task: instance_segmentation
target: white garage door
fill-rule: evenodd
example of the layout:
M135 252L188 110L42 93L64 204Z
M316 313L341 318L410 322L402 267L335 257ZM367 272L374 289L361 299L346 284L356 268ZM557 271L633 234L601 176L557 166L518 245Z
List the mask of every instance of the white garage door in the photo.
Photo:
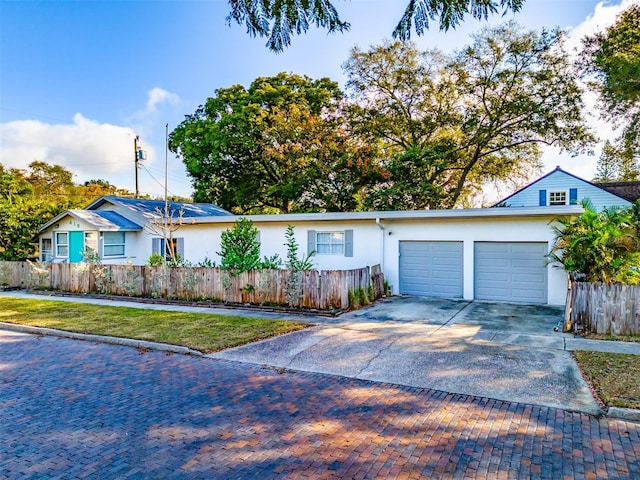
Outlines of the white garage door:
M477 299L540 304L547 303L547 268L544 256L548 253L548 244L541 242L530 243L510 242L476 242L474 246L474 297Z
M463 253L462 242L410 241L400 241L399 272L400 276L399 289L401 294L453 298L463 297Z

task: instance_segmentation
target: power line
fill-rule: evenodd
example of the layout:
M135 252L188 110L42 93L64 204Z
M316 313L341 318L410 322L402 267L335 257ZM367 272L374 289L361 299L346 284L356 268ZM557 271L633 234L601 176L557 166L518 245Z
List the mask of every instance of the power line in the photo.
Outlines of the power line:
M146 167L144 164L140 164L143 168L151 177L155 182L163 188L165 188L165 185L156 179ZM178 196L175 194L167 189L168 192L173 196Z

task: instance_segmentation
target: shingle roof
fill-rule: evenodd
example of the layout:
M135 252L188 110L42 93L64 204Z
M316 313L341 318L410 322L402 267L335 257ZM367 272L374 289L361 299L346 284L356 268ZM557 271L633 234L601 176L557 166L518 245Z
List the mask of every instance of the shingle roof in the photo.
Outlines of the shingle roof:
M138 199L134 198L111 196L104 196L86 208L92 210L106 201L118 205L122 206L136 213L143 214L155 214L159 211L163 211L166 203L162 200ZM192 218L233 215L231 213L215 205L208 203L190 203L168 202L169 209L177 212L183 210L183 218Z
M85 221L90 224L97 227L100 231L115 230L142 230L141 226L124 217L117 212L106 210L91 211L85 210L74 210L68 212L75 217Z
M626 182L608 182L596 183L596 185L603 189L628 201L634 202L640 198L640 181L628 181Z
M45 224L40 230L42 232L68 215L78 220L85 222L94 227L99 231L138 231L143 230L141 226L116 212L108 210L89 211L87 210L67 210Z

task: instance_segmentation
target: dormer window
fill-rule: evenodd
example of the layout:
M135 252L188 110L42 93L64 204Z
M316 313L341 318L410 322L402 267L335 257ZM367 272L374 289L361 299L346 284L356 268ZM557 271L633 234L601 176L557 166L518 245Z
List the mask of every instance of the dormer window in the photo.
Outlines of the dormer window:
M567 192L565 191L550 191L549 194L549 205L552 206L563 205L567 205Z

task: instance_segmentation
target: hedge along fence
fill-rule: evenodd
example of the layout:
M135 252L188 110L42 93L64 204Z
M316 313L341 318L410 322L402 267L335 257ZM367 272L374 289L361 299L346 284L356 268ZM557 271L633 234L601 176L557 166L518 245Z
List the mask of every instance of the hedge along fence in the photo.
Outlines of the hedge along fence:
M384 293L384 281L380 266L368 267L352 270L303 271L285 270L254 270L237 274L215 268L185 267L170 268L165 266L153 267L145 266L88 264L84 263L70 264L66 263L50 264L43 267L25 262L0 262L11 267L11 278L14 286L50 289L82 294L94 293L185 300L208 300L238 304L285 305L302 308L326 310L345 309L349 307L349 292L361 290L373 293L373 299L381 298Z
M570 281L565 316L565 331L584 329L594 333L612 335L640 335L640 285L611 284L580 282Z

